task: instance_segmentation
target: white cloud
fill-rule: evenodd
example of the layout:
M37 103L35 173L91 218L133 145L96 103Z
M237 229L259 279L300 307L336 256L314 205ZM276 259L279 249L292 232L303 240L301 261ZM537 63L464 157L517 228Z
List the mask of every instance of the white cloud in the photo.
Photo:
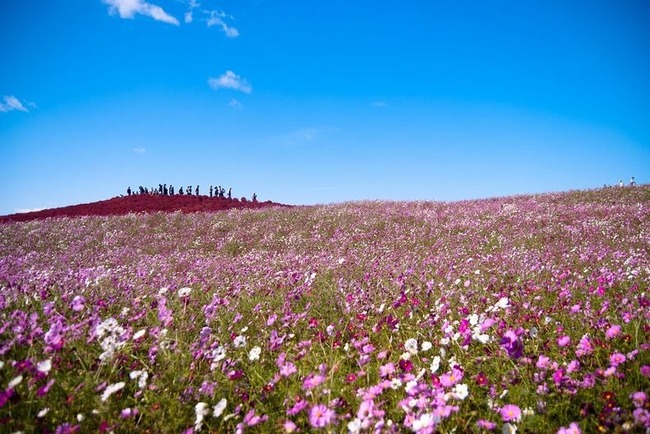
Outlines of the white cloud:
M229 105L234 108L242 108L242 103L236 99L235 100L234 98L230 100Z
M104 3L110 6L110 12L113 14L117 12L121 18L132 18L137 14L148 16L156 20L175 25L179 25L179 21L174 17L170 15L159 6L147 2L143 0L103 0Z
M21 111L28 112L28 110L19 99L14 96L9 96L5 95L3 98L3 102L0 102L0 112L7 112L15 110ZM28 103L27 103L29 105L33 105Z
M224 18L230 17L223 12L215 10L210 11L204 11L209 14L209 18L207 20L207 26L210 27L215 26L219 26L224 33L225 33L227 37L232 38L238 37L239 33L237 29L228 25L224 20Z
M25 213L41 211L45 209L46 208L29 208L31 209L17 208L19 209L14 209L15 213Z
M193 20L193 16L192 11L189 11L185 13L184 18L184 22L188 24L192 22Z
M217 90L222 88L238 90L245 93L250 93L252 90L252 86L247 80L243 79L232 71L228 70L224 74L217 78L211 77L208 80L208 84L212 89Z
M140 154L144 154L146 151L147 150L143 147L136 147L132 149L134 152Z

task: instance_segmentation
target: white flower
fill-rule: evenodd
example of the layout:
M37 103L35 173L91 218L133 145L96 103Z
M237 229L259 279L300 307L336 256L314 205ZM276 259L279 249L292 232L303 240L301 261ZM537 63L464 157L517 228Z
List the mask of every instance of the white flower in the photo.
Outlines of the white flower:
M188 287L183 287L178 290L178 295L180 298L184 298L190 295L192 291L192 288Z
M505 309L511 306L509 304L509 300L507 297L503 297L496 303L495 308L500 309Z
M431 372L433 373L437 372L440 366L441 359L439 356L435 356L433 359L431 364L430 367Z
M101 401L104 402L113 394L118 391L123 389L125 387L125 383L123 382L117 382L119 383L112 384L106 387L104 391L101 396Z
M233 345L235 348L240 348L246 346L247 341L246 337L242 335L238 335L234 340Z
M418 345L417 340L413 338L408 338L410 339L407 339L404 345L405 349L411 354L414 355L418 353Z
M409 394L410 394L412 390L416 387L418 383L417 380L414 380L407 382L405 386L405 391Z
M360 432L362 423L360 419L358 417L354 417L356 418L354 419L347 424L348 432L350 434L356 434Z
M136 341L144 336L146 332L146 329L141 329L133 335L133 340Z
M42 418L48 413L50 409L48 408L44 408L37 414L37 418Z
M23 376L22 375L18 375L18 376L12 379L8 384L8 389L12 389L14 388L22 382L23 378Z
M42 361L37 364L37 370L42 373L47 373L51 370L52 366L51 360L47 358L47 360Z
M250 351L248 356L250 361L254 361L260 359L261 349L259 346L254 346Z
M469 394L468 387L466 384L457 384L452 388L452 393L455 398L460 400L464 400L468 395Z
M168 292L168 288L166 287L162 287L164 288L161 288L158 292L159 295L163 295L167 293Z
M132 371L129 375L131 379L137 379L138 381L138 386L141 390L142 389L146 386L146 384L148 377L148 372L144 370L135 370L137 371Z
M227 405L227 401L224 397L214 406L213 411L213 417L217 418L218 417L223 413Z
M397 378L393 378L391 381L390 387L394 390L395 390L399 389L402 385L402 384L401 380Z
M418 419L414 420L411 427L413 432L417 432L423 429L427 428L431 428L436 424L435 419L436 419L434 415L430 413L426 413L421 415Z
M432 343L428 341L424 341L421 346L421 350L424 352L425 352L431 349L433 345L432 344Z
M517 431L517 426L513 424L507 423L506 422L503 426L502 433L505 434L515 434Z
M83 422L81 421L85 420L85 415L81 413L80 413L78 414L77 414L76 418L78 422ZM98 414L100 413L96 410L93 410L93 414Z
M196 418L194 426L195 431L201 430L202 424L205 416L209 415L209 405L203 402L200 402L195 405L195 410Z

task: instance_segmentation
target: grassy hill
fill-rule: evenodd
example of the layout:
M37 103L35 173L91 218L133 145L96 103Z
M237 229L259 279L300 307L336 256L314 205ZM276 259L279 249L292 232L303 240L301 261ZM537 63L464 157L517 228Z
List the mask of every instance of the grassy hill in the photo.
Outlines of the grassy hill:
M211 432L311 432L475 432L513 430L524 432L644 432L650 425L650 405L646 394L650 389L650 186L640 186L446 203L369 201L321 206L229 210L221 213L159 212L110 216L64 217L0 225L0 420L11 432L22 431Z

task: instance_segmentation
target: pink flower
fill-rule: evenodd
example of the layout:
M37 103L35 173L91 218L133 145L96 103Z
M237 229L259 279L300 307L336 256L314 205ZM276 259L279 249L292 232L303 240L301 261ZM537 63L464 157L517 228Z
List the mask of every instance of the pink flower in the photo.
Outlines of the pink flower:
M624 354L618 353L613 353L610 357L610 362L611 366L615 367L625 362L626 358Z
M641 407L646 403L647 397L646 393L641 391L638 391L631 394L630 397L632 399L633 403L636 408L640 408Z
M621 327L617 325L612 325L605 333L606 338L608 339L612 339L620 334L621 330Z
M73 299L71 305L72 309L77 312L82 310L84 308L85 298L82 296L76 295Z
M650 365L644 365L640 367L640 373L645 377L650 377Z
M593 347L589 338L586 334L580 340L578 344L578 346L576 350L576 355L579 357L591 354L593 351Z
M309 374L303 383L303 390L307 391L313 389L321 384L325 381L325 377L323 375L317 374Z
M550 358L544 355L540 355L536 364L536 367L539 369L546 369L548 366L550 362Z
M558 430L557 434L581 434L581 431L578 425L574 422L572 422L567 428L563 427L562 427Z
M497 424L491 421L481 419L479 420L478 420L476 424L479 428L490 431L495 429L497 425Z
M380 367L380 377L386 377L394 373L395 371L395 367L393 363L389 363Z
M293 422L289 420L286 420L283 425L284 432L287 433L293 433L297 431L297 425Z
M563 347L568 346L571 340L569 336L564 335L564 336L559 337L557 342L560 347Z
M458 369L454 368L451 373L447 373L443 374L440 378L440 383L445 387L450 387L458 383L463 377L463 372Z
M322 404L318 404L311 408L309 415L309 422L312 427L317 428L322 428L332 423L335 417L335 412Z
M521 409L516 405L512 404L508 404L501 408L500 412L499 412L504 422L508 422L512 421L516 422L520 420L521 416Z

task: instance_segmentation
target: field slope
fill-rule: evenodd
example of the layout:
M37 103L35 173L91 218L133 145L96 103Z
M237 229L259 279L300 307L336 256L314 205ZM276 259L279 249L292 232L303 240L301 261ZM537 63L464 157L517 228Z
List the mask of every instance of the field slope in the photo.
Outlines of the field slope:
M7 432L422 432L646 432L650 427L650 295L650 186L641 186L447 203L419 202L362 202L320 206L230 210L219 213L160 212L112 216L64 217L0 224L0 423Z

